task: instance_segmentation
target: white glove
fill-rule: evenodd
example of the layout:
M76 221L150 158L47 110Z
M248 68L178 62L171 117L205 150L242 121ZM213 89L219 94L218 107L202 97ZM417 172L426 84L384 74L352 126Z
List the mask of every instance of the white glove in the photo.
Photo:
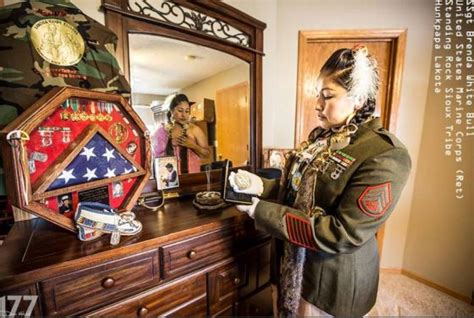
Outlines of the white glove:
M255 197L252 197L252 205L236 205L236 207L240 212L244 212L248 214L251 218L254 218L254 215L256 207L260 201L261 200Z
M231 172L228 179L231 186L235 192L254 195L260 196L263 192L264 188L262 179L256 175L245 170L238 169L237 173Z

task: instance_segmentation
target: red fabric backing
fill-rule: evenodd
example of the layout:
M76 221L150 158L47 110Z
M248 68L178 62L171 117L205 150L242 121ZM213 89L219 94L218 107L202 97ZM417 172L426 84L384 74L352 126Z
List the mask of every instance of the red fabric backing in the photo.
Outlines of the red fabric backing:
M139 164L144 165L142 154L143 141L143 135L136 125L132 123L128 116L124 119L126 113L119 105L115 105L111 113L112 121L92 121L88 119L84 121L80 120L79 121L63 120L60 115L65 111L61 106L50 116L41 123L36 129L31 132L30 139L26 144L27 153L29 159L34 152L38 152L47 155L47 160L44 162L34 160L36 171L30 174L31 183L34 184L66 149L71 142L75 141L80 134L91 124L97 124L110 134L109 129L116 123L120 123L127 128L128 134L127 138L117 146L126 151L127 145L133 141L138 146L132 158ZM63 133L60 131L54 131L52 138L52 145L46 147L42 146L42 137L37 128L39 127L56 127L60 128L67 127L71 128L70 138L70 142L66 143L62 143ZM108 184L109 192L109 204L114 208L120 208L125 199L138 179L136 178L122 180L123 186L123 195L116 198L113 197L112 184ZM86 113L90 116L92 103L95 103L96 117L99 113L96 101L80 99L78 113L82 113L82 105L86 103ZM46 199L44 202L47 207L59 213L58 197L54 196ZM78 192L72 192L73 204L74 212L78 203ZM64 214L72 218L74 214L73 212ZM71 114L73 112L70 106L66 111ZM136 134L132 131L135 130Z

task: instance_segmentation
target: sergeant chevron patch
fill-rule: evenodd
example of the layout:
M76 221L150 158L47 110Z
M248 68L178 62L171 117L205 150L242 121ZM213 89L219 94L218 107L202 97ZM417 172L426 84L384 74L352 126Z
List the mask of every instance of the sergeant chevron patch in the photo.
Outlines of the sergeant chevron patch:
M379 185L369 186L363 191L358 200L358 204L360 209L366 214L373 217L381 217L392 203L391 182L387 182Z
M311 224L308 220L293 214L287 212L286 217L286 222L287 230L290 242L297 245L314 250L317 250L317 245L313 237Z

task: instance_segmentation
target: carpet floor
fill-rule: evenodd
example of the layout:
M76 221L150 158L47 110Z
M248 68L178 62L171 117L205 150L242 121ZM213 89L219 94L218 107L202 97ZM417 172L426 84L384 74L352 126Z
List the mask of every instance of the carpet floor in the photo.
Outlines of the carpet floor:
M381 272L378 295L376 304L367 316L373 317L378 316L433 316L456 317L474 317L474 307L465 302L444 293L401 274L391 273L385 273Z

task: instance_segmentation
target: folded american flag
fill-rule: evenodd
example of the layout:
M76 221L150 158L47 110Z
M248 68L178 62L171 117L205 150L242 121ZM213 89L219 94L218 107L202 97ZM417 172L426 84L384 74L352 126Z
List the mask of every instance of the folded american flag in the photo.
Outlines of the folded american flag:
M138 170L126 159L103 137L97 132L92 139L87 143L73 161L64 169L59 177L49 186L48 191L56 189L88 182L132 173Z

